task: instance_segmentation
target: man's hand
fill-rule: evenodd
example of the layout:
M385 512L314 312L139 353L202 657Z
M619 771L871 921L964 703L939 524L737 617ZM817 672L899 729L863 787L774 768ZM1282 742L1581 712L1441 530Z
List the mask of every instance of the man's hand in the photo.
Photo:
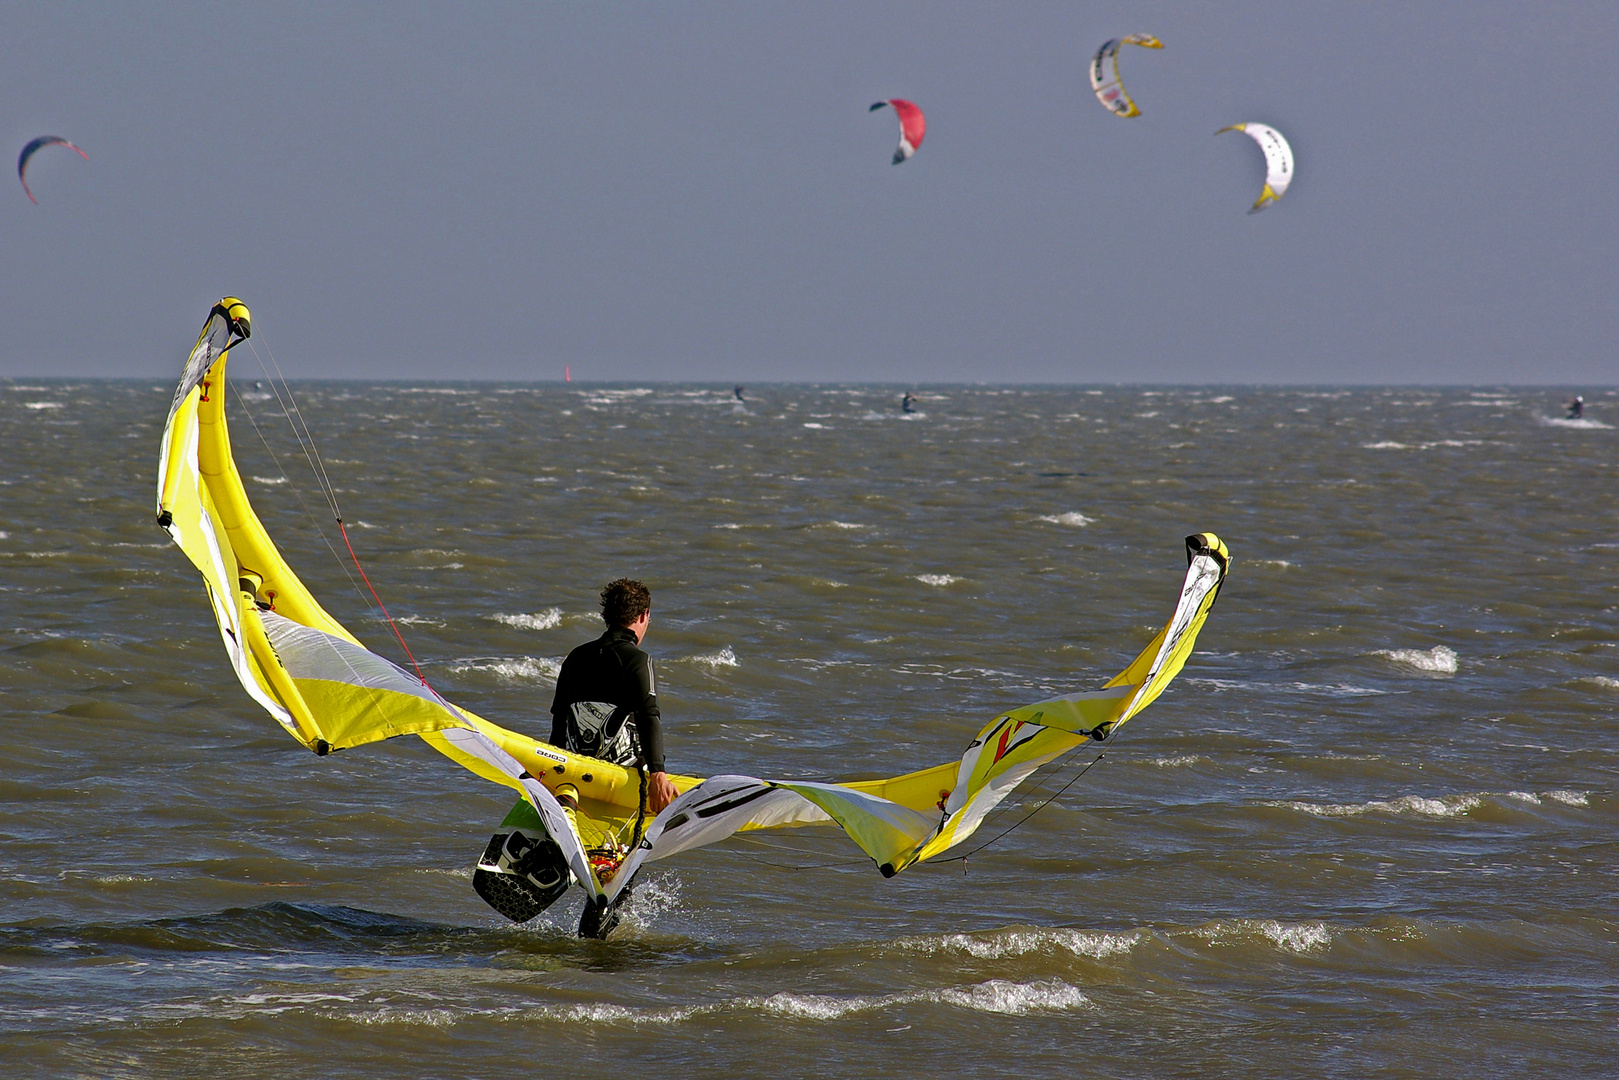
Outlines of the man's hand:
M659 813L675 799L678 793L664 771L650 772L647 794L648 810L654 814Z

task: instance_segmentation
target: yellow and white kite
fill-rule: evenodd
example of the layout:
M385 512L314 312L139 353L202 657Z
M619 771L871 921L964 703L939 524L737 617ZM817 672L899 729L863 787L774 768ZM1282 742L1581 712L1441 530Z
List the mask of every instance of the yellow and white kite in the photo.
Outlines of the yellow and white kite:
M1090 69L1090 79L1094 92L1102 105L1121 118L1130 118L1140 115L1140 111L1121 84L1118 67L1118 54L1122 46L1127 44L1154 49L1163 49L1163 43L1152 34L1136 34L1119 39L1111 39L1101 46L1093 58Z
M1259 197L1248 213L1256 213L1278 200L1287 190L1294 175L1294 159L1289 143L1276 129L1262 123L1248 122L1235 124L1221 129L1214 134L1235 131L1246 133L1258 144L1264 153L1267 169L1266 182Z
M515 920L525 921L577 883L588 896L580 933L603 937L616 920L616 907L641 864L725 839L738 831L835 822L868 854L886 877L945 852L972 835L990 811L1036 770L1090 740L1103 740L1157 697L1184 665L1227 572L1228 550L1211 532L1186 538L1189 566L1171 619L1131 663L1101 687L1001 712L983 726L959 760L893 778L843 783L772 780L743 775L671 778L681 794L654 819L646 812L644 772L582 756L492 723L446 700L427 681L372 652L322 608L282 557L251 505L234 462L225 411L227 354L252 335L250 315L242 301L228 296L213 307L173 398L160 451L156 503L157 520L200 572L232 669L247 692L297 741L319 754L412 733L472 773L520 792L522 799L479 861L475 884L488 902ZM544 881L534 875L540 850L554 854Z

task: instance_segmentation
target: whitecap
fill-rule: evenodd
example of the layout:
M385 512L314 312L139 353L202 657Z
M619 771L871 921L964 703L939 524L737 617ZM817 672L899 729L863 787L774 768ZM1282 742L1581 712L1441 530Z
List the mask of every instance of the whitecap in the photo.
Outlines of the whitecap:
M259 483L269 485L278 485L287 483L288 479L284 476L268 477L252 475L251 479Z
M535 614L497 614L490 616L493 620L518 629L531 630L544 630L554 628L560 624L563 614L560 608L552 607L543 612Z
M862 997L842 998L826 995L802 994L782 992L757 1001L757 1005L763 1011L789 1017L820 1020L836 1019L851 1013L879 1008L892 1003L899 1003L904 995L893 995L882 997Z
M561 665L557 660L524 656L515 658L469 659L452 665L451 670L456 673L486 672L508 681L530 681L555 682Z
M1060 980L1046 980L1027 983L1018 983L996 979L971 986L941 990L930 996L934 1001L976 1011L1016 1016L1045 1011L1062 1011L1089 1005L1090 999L1076 987Z
M1362 444L1362 448L1369 449L1406 449L1410 448L1407 444L1391 441L1382 441L1378 442Z
M1255 559L1248 562L1253 565L1262 565L1275 566L1281 568L1291 568L1294 564L1288 560L1280 559Z
M915 579L924 584L936 587L945 587L963 579L949 574L921 574L915 576Z
M1613 426L1591 418L1560 418L1544 416L1539 416L1539 422L1544 426L1590 430L1610 430Z
M1322 817L1351 817L1371 813L1403 814L1410 813L1434 817L1449 817L1464 814L1480 805L1483 799L1476 795L1449 796L1442 798L1431 798L1415 795L1405 795L1389 800L1375 800L1363 803L1345 804L1321 804L1298 801L1267 802L1263 805L1290 809Z
M1211 760L1203 756L1199 755L1182 754L1172 756L1151 758L1145 759L1147 763L1162 768L1183 767Z
M1327 946L1331 939L1331 932L1324 923L1285 924L1272 920L1266 920L1259 925L1260 932L1280 947L1296 953L1305 953Z
M1095 519L1087 517L1077 512L1070 511L1052 515L1041 515L1038 520L1066 526L1080 527L1093 523Z
M1038 928L1034 929L1012 929L986 934L955 934L904 939L895 942L896 946L907 951L929 954L964 953L976 959L1001 959L1061 949L1078 956L1100 959L1128 952L1144 938L1140 932L1119 933L1061 928Z
M1577 679L1576 682L1589 683L1609 690L1619 690L1619 679L1607 676L1589 676ZM4 538L5 533L0 533L0 538Z
M725 645L717 653L694 656L690 658L691 662L703 664L711 668L726 667L738 667L739 663L731 647Z
M745 1002L770 1013L804 1019L830 1020L865 1011L923 1002L949 1005L974 1011L1011 1015L1023 1015L1033 1012L1066 1010L1090 1004L1090 999L1077 988L1060 980L1045 980L1023 983L995 979L979 984L891 994L847 997L783 992Z
M853 523L836 520L832 520L829 524L833 527L846 530L857 530L869 528L870 526L859 523Z
M1284 923L1277 920L1234 919L1220 921L1195 929L1194 934L1216 945L1257 935L1286 950L1298 953L1310 952L1330 944L1332 932L1326 924L1320 922L1300 923Z
M1558 789L1545 792L1546 797L1563 804L1573 806L1587 806L1589 802L1587 794L1563 789Z
M39 410L60 409L65 407L65 403L44 401L37 402L25 402L23 407L34 410Z
M825 430L826 426L817 422L805 422L802 426L808 429Z
M1385 650L1376 650L1373 655L1382 656L1397 664L1402 664L1427 673L1454 675L1458 669L1458 658L1456 653L1446 646L1438 645L1427 651L1411 649Z

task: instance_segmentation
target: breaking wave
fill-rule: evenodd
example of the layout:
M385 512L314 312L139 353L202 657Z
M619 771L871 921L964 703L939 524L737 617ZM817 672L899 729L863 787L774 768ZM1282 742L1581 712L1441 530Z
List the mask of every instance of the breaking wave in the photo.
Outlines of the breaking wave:
M560 661L547 658L519 657L513 658L468 659L451 665L451 671L458 674L473 673L489 673L505 681L520 682L536 681L554 683L560 671Z
M563 614L560 608L552 607L543 612L534 614L496 614L490 617L496 621L518 629L531 630L542 630L554 628L560 624Z
M1024 983L993 979L982 983L895 994L847 997L814 994L780 993L754 1000L754 1005L763 1011L789 1017L822 1020L836 1019L854 1013L921 1002L949 1005L974 1011L1017 1016L1035 1012L1068 1010L1090 1004L1090 999L1076 987L1061 980L1043 980Z
M1324 804L1292 800L1268 802L1263 805L1285 808L1321 817L1353 817L1371 813L1394 814L1412 814L1434 817L1451 817L1464 814L1482 805L1482 796L1470 794L1432 798L1415 795L1406 795L1388 800L1376 800L1360 803Z
M921 574L915 576L915 580L927 585L937 587L944 587L963 580L956 576L945 574Z
M1059 928L1018 928L985 933L963 933L900 939L893 944L904 951L934 955L963 953L976 959L998 959L1048 953L1060 949L1077 956L1100 959L1130 952L1145 936L1138 931L1120 933Z
M1213 944L1222 944L1257 937L1267 940L1279 948L1296 953L1308 953L1327 947L1331 942L1334 932L1323 922L1285 923L1275 920L1236 919L1219 921L1198 929L1195 934Z
M1041 515L1038 520L1061 525L1077 527L1083 526L1093 523L1095 519L1087 517L1077 512L1066 512L1053 515Z
M1405 665L1427 673L1453 675L1458 671L1458 658L1456 653L1448 647L1441 645L1426 651L1413 649L1377 650L1373 655L1382 656L1395 663Z

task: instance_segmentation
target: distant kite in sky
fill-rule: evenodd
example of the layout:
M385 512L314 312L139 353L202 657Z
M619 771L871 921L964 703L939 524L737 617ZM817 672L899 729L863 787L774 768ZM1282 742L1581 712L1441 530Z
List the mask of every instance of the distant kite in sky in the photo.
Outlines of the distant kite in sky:
M1256 213L1278 200L1287 190L1294 173L1294 159L1289 143L1279 132L1265 124L1250 122L1235 124L1219 130L1215 135L1233 130L1247 133L1260 147L1266 158L1267 172L1265 184L1259 197L1248 213Z
M900 123L900 139L892 160L892 164L899 164L911 157L921 145L926 132L926 121L923 111L912 102L902 99L890 99L877 102L870 106L869 111L875 111L886 106L892 107L898 116Z
M1109 40L1099 48L1093 59L1090 70L1091 85L1102 105L1121 118L1140 116L1140 111L1123 88L1118 72L1118 54L1121 47L1126 44L1161 50L1164 44L1152 34L1136 34L1120 39Z
M57 136L41 136L30 141L23 149L18 160L18 174L25 192L33 203L37 205L37 201L28 186L26 175L27 165L35 153L48 146L61 145L73 150L88 161L88 155L65 139Z

